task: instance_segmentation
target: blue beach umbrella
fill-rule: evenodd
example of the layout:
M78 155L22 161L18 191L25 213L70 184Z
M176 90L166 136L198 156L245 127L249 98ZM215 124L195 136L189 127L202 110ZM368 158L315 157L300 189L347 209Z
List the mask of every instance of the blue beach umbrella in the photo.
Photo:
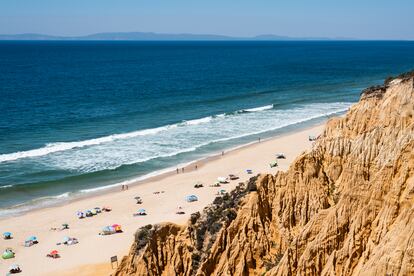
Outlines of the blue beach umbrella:
M37 241L37 237L33 236L30 236L30 237L25 240L27 241Z
M5 237L11 237L12 235L12 233L10 232L4 232L3 235Z
M66 236L63 238L63 241L64 243L69 241L70 239L70 237Z

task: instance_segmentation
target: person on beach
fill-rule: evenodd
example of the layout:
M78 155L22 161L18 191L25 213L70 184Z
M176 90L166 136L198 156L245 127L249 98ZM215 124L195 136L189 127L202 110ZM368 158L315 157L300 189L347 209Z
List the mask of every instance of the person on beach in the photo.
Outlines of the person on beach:
M184 173L184 166L182 169L182 173Z
M224 151L222 151L222 156L224 156Z
M177 175L179 173L179 169L177 167L176 171Z
M199 169L198 168L197 164L196 166L195 164L195 170Z
M124 185L121 186L121 191L124 191Z
M125 185L126 190L128 190L128 185Z
M260 136L258 140L259 142L259 144L261 140Z

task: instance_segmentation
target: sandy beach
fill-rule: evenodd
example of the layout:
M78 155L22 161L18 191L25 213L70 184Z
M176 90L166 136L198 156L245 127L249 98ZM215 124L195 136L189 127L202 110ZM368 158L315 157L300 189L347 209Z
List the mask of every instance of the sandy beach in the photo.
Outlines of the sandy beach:
M230 191L239 183L259 173L274 173L278 170L285 170L298 155L311 147L312 143L308 141L308 135L319 135L323 129L323 125L318 125L310 128L252 144L197 163L197 171L194 163L178 173L169 173L163 176L152 178L137 185L130 185L127 191L118 190L78 200L62 205L33 211L20 216L0 220L0 232L12 231L14 239L8 240L0 239L0 250L11 247L16 254L14 259L0 260L0 274L4 275L7 271L9 266L16 263L20 265L23 271L20 275L108 275L112 272L109 261L111 256L118 256L119 261L127 253L131 245L135 231L143 225L158 223L166 221L184 224L192 213L200 211L213 200L220 189ZM85 210L105 206L112 206L112 211L83 219L78 219L75 214L79 210ZM103 237L98 234L105 225L121 224L124 232ZM227 176L235 173L241 179L232 181L228 184L223 184L219 187L209 187L221 176ZM71 246L57 245L65 236L76 237L80 243ZM39 244L29 247L23 247L24 240L33 234L38 238ZM275 161L275 153L283 152L287 158L278 160L279 167L270 168L269 163ZM57 259L46 258L46 254L55 249L60 252L61 258ZM68 223L71 229L60 231L51 231L51 227L60 227L62 223ZM196 194L199 200L191 203L185 202L185 195ZM146 208L147 216L136 217L132 214L141 208ZM182 206L185 211L184 215L176 215L177 206ZM143 200L143 204L137 205L134 198L139 195ZM193 187L196 182L204 183L204 187L197 189ZM246 169L254 170L252 175L246 174ZM153 194L159 190L160 194Z

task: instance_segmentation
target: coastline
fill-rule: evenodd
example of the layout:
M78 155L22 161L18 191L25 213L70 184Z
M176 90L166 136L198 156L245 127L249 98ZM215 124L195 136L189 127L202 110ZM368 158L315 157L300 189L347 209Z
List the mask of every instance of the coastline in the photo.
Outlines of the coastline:
M77 194L64 199L66 193L59 195L49 197L54 198L56 202L50 202L46 205L31 206L33 202L24 203L2 210L10 210L9 214L0 215L0 222L11 217L21 216L30 213L42 210L61 206L82 200L96 197L101 195L110 194L114 192L119 191L122 185L127 185L132 188L132 187L143 184L147 182L155 182L171 176L176 175L176 168L180 169L184 168L186 173L193 171L196 164L200 168L207 163L219 159L221 156L221 152L215 152L201 158L194 160L178 164L176 166L163 169L156 171L131 179L101 187L98 187L82 190ZM284 128L278 129L282 132L278 132L268 137L260 139L262 143L271 140L283 137L299 131L305 131L313 128L317 126L324 125L329 118L335 117L335 115L329 115L325 117L318 118L319 120L295 128L294 125ZM234 146L223 150L226 154L242 150L255 144L259 141L255 140L247 143ZM18 210L18 206L28 206L28 209ZM39 202L45 198L38 198ZM293 126L292 130L288 128ZM90 192L81 192L90 190ZM57 201L61 199L63 200L61 202Z
M218 188L209 187L218 177L234 173L240 175L240 181L244 181L258 173L274 173L278 170L285 170L299 154L310 147L312 143L307 140L307 136L320 134L325 123L318 124L269 138L236 147L225 152L224 156L217 154L185 164L185 172L178 174L174 171L170 171L129 184L129 191L120 191L119 186L94 193L87 194L87 196L66 201L59 205L33 210L18 216L1 218L1 232L10 231L14 233L15 239L3 246L12 247L16 252L16 258L2 263L0 267L0 273L13 263L19 263L22 267L24 275L44 275L77 270L77 274L82 275L83 269L79 268L93 264L101 265L106 262L109 270L109 257L116 254L119 259L126 254L132 241L134 232L142 225L169 221L181 224L186 222L190 214L201 210L215 198L218 189L224 189L228 191L234 188L239 181L233 181ZM101 207L106 204L113 208L112 212L80 220L76 218L76 210L85 210L97 206ZM97 235L102 226L118 223L124 226L124 233L102 237ZM79 238L80 244L72 246L55 246L57 242L67 235ZM30 248L22 248L21 243L29 235L37 235L41 243ZM283 152L287 155L287 159L279 161L279 168L269 168L269 162L274 161L274 154L278 152ZM53 249L62 250L62 258L57 260L50 260L43 256ZM71 228L63 232L50 232L49 228L58 226L62 223L69 223ZM145 217L133 218L132 213L139 208L146 208L149 214ZM185 195L194 193L199 196L199 201L194 203L186 203L184 199ZM183 216L177 215L173 212L177 206L183 206L186 212ZM136 205L133 198L138 194L144 199L143 205ZM204 184L204 188L194 190L193 185L200 180ZM91 252L91 256L77 256L85 250ZM248 168L253 169L253 175L247 175L244 170ZM155 196L153 192L164 190L166 192ZM198 169L193 168L196 161Z

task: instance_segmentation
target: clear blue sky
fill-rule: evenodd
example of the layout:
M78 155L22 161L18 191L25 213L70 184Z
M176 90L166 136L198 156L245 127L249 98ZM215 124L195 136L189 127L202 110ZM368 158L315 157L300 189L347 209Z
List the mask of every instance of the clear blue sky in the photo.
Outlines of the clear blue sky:
M236 36L251 36L261 34L273 34L300 37L347 37L373 39L414 39L414 0L258 0L144 0L0 0L0 34L37 33L57 35L81 35L100 32L113 32L146 31L168 33L220 34Z

